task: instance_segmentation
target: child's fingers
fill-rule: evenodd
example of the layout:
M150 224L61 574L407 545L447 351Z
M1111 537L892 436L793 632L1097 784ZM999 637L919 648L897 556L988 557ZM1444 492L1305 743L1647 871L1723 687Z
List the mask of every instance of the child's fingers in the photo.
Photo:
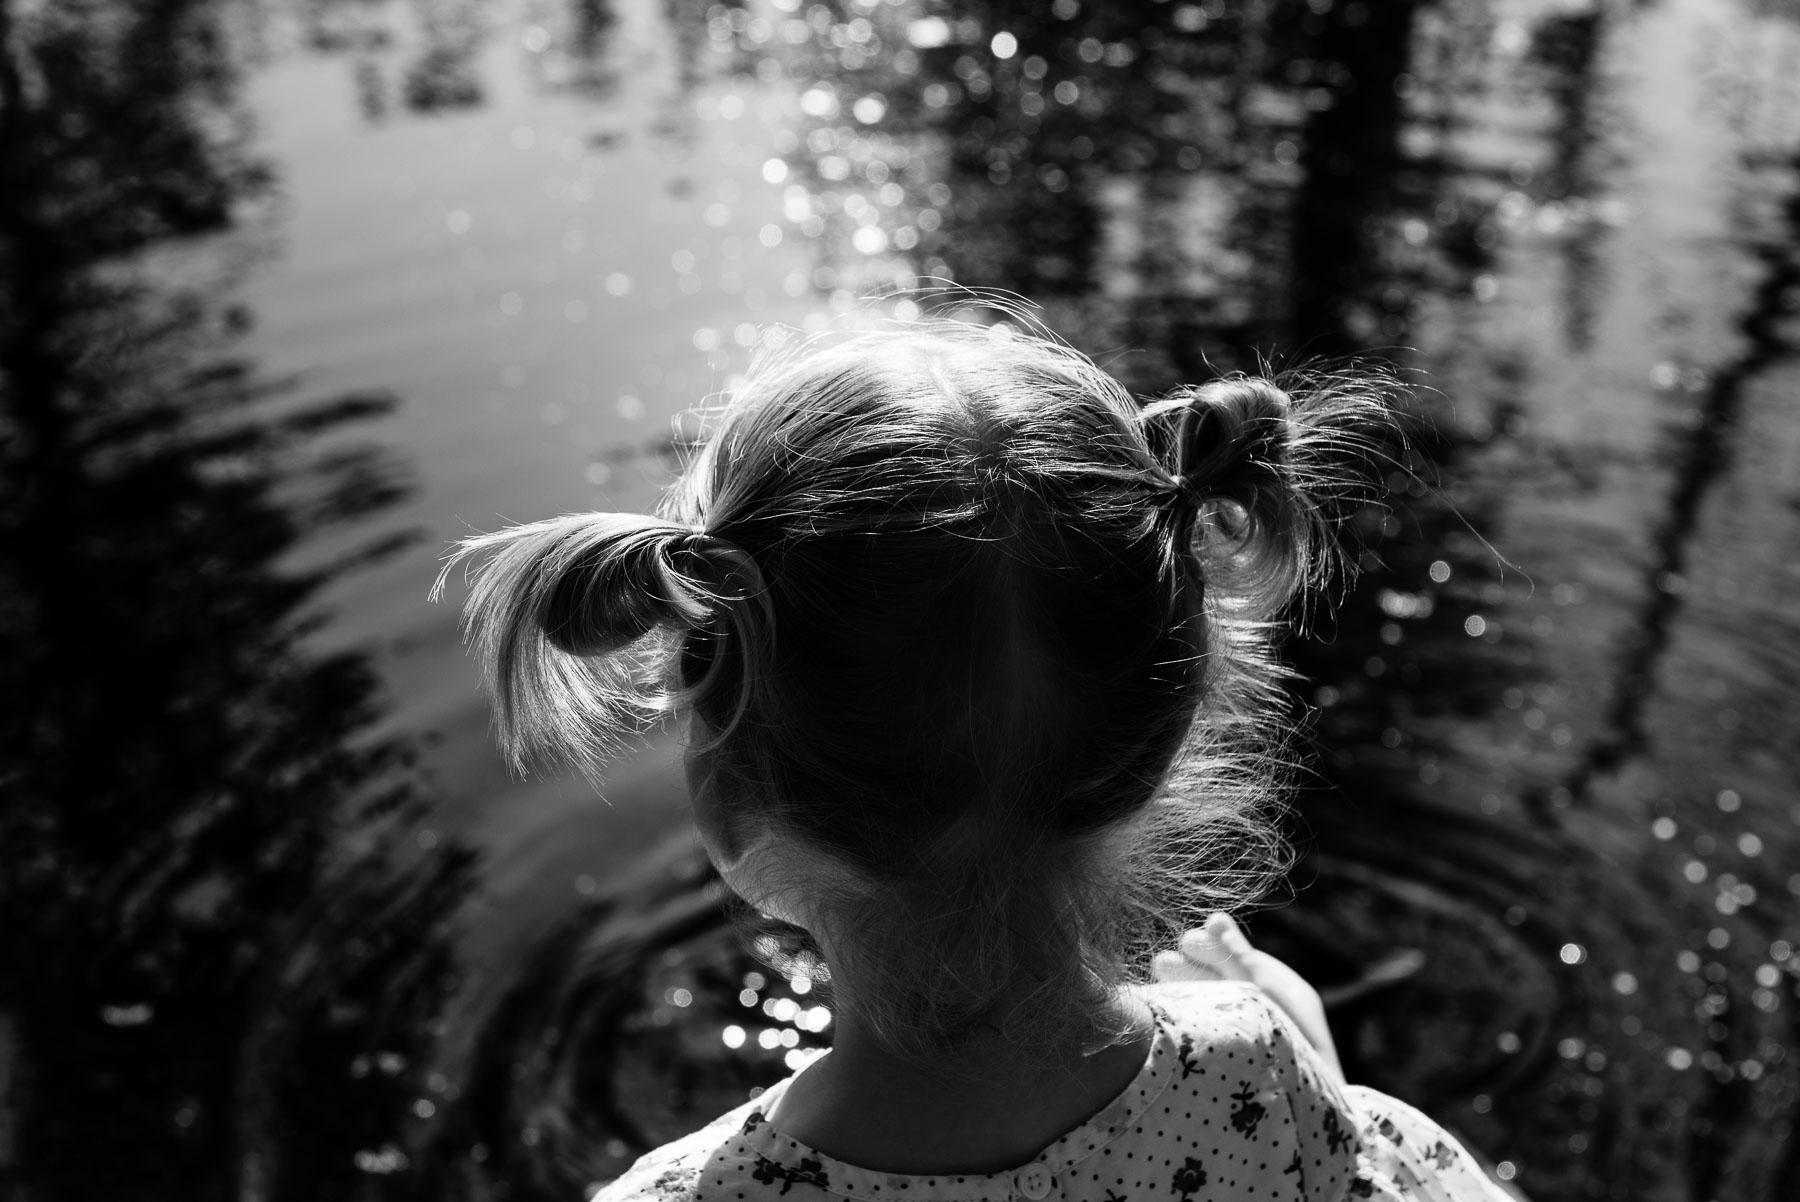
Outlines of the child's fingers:
M1206 981L1218 979L1218 974L1213 969L1197 963L1177 951L1164 951L1152 957L1151 966L1153 977L1160 982Z
M1179 941L1180 953L1162 952L1152 960L1153 971L1159 981L1228 980L1248 982L1258 987L1286 1013L1340 1083L1344 1079L1319 993L1288 965L1267 953L1254 948L1238 925L1225 913L1213 913L1202 927L1187 931Z
M1229 959L1229 953L1218 939L1204 928L1193 928L1184 933L1179 942L1179 951L1183 956L1197 964L1215 969Z
M1202 927L1188 931L1182 938L1180 948L1182 955L1210 972L1214 978L1248 981L1253 980L1253 950L1229 917L1215 912Z
M1216 913L1208 918L1208 930L1214 932L1227 951L1232 957L1240 959L1249 957L1254 950L1241 929L1230 916L1222 913Z

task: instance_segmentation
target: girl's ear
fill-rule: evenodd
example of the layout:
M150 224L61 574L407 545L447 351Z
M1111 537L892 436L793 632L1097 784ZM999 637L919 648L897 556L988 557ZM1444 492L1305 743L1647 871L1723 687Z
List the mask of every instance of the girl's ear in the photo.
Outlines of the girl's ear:
M690 806L696 829L710 859L723 876L726 864L741 854L737 835L714 786L712 775L705 762L706 753L690 749L683 757L683 766ZM698 719L690 718L690 728L699 727Z
M744 807L733 807L722 794L710 763L711 753L704 749L709 741L708 732L698 716L690 714L688 721L689 749L683 757L683 768L694 824L709 858L722 877L739 895L751 900L739 880L734 879L736 867L744 858L755 835Z
M710 861L728 888L752 908L819 937L808 898L818 896L838 873L829 859L732 802L715 787L704 763L705 753L690 752L683 760L695 826Z

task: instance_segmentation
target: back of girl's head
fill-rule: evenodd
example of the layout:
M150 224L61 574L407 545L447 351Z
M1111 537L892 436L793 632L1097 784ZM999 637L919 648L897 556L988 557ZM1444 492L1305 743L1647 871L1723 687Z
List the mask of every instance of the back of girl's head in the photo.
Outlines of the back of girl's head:
M658 516L576 515L468 540L463 553L495 551L476 576L468 618L494 688L501 740L516 758L547 751L599 770L615 735L671 707L690 716L691 774L732 835L794 840L843 870L832 879L795 879L881 1029L896 1047L918 1049L995 1026L1025 1040L1076 1027L1118 975L1132 933L1145 918L1244 899L1275 865L1265 814L1279 787L1282 727L1265 634L1295 592L1318 579L1340 509L1357 498L1351 450L1383 425L1382 387L1337 378L1295 398L1267 379L1231 377L1142 405L1090 360L1047 338L938 321L773 355L729 403Z

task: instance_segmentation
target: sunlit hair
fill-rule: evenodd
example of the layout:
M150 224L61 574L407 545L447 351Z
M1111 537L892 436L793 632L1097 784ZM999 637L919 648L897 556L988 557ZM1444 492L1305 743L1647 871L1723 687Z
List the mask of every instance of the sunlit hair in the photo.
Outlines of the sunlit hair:
M691 719L691 773L736 831L796 840L842 872L786 882L830 928L840 971L855 976L862 1015L895 1050L926 1055L986 1031L1031 1044L1084 1032L1149 940L1201 910L1236 907L1263 891L1283 862L1270 819L1289 777L1287 713L1268 643L1295 598L1324 577L1343 515L1364 500L1362 462L1387 434L1391 380L1380 373L1220 379L1141 404L1093 361L1041 333L933 320L835 341L815 339L766 355L724 407L658 515L583 513L467 539L455 558L478 557L466 620L493 691L500 741L518 763L547 753L599 776L622 736L673 710Z

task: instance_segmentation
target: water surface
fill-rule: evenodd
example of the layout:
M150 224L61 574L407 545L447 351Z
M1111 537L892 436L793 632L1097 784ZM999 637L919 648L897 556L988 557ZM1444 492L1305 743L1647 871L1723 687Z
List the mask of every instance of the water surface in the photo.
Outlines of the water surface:
M368 1194L568 1197L774 1079L830 1037L828 991L745 958L686 836L669 746L653 746L595 795L571 781L511 781L495 759L449 606L423 605L442 545L461 532L583 507L647 507L671 470L675 415L741 372L764 324L821 325L865 296L933 277L1016 290L1042 303L1049 324L1145 393L1298 354L1377 354L1420 380L1418 437L1387 514L1366 515L1362 575L1334 620L1295 644L1322 775L1295 808L1302 857L1292 903L1256 918L1253 932L1325 985L1350 1073L1439 1115L1532 1197L1783 1198L1800 1189L1792 1143L1800 797L1792 709L1800 646L1790 595L1800 560L1800 376L1792 344L1800 252L1793 13L1779 4L1506 2L986 4L319 3L223 22L238 84L220 111L257 119L246 149L273 167L275 190L240 183L233 244L257 253L208 304L241 304L237 355L297 389L254 402L272 419L309 396L390 395L308 435L321 451L377 440L391 480L344 524L272 550L272 563L313 566L385 533L418 536L371 567L321 584L331 619L293 653L350 656L378 673L389 702L363 728L422 750L406 855L367 876L400 881L454 846L480 850L480 875L464 880L453 947L408 957L409 910L364 985L432 979L413 1010L339 1060L344 1081L393 1084L335 1128L315 1106L255 1160L195 1153L255 1196L295 1189L300 1130ZM87 1097L104 1049L71 1055L72 1097L17 1093L47 1115ZM1384 989L1360 989L1366 966L1415 949L1423 967ZM294 1064L294 1045L263 1042L267 1063Z

